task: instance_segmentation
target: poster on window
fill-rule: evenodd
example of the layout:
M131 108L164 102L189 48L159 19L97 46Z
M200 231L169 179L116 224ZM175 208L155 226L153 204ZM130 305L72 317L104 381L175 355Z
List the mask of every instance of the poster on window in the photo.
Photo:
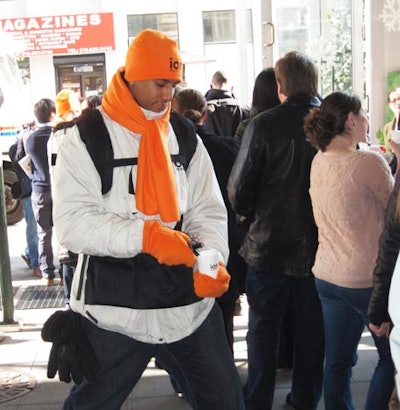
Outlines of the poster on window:
M31 17L0 20L0 32L15 44L15 49L21 57L27 57L41 55L68 54L76 54L102 52L110 51L115 49L115 42L113 18L113 13L88 13L82 14L51 16Z

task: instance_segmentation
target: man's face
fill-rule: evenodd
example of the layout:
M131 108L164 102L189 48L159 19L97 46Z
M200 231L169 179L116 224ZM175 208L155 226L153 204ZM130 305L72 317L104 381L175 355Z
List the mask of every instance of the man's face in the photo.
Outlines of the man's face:
M64 121L71 121L81 115L82 111L82 107L77 94L74 93L70 95L69 102L71 109L71 110L63 114L61 117Z
M140 107L155 112L161 112L165 110L172 99L175 86L180 82L172 80L155 79L157 80L146 80L131 82L127 84L131 94Z
M399 115L398 114L400 110L400 90L396 89L396 91L391 92L389 96L389 105L390 109L394 112L395 115Z

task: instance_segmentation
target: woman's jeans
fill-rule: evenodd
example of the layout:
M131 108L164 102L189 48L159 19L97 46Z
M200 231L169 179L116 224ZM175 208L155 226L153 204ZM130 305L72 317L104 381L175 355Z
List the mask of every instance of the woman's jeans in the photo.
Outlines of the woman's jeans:
M191 335L179 341L168 344L157 344L143 343L121 334L101 329L85 319L84 323L85 331L93 347L100 365L100 369L96 374L93 381L84 380L81 384L74 386L64 404L63 410L119 410L122 405L140 378L153 356L160 364L179 384L185 397L195 410L244 410L241 382L226 339L220 307L215 303L214 307L202 325Z
M357 349L363 330L368 324L367 310L372 288L357 289L341 287L316 278L316 285L322 305L326 340L326 359L324 373L324 398L326 410L354 410L350 387L352 368L357 363ZM384 410L388 408L388 404L394 385L394 366L391 356L388 337L378 337L371 332L379 357L378 363L371 380L365 406L365 410Z

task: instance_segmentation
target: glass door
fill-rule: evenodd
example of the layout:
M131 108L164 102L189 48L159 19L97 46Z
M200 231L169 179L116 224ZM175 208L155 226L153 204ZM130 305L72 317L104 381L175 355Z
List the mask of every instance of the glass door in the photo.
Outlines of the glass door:
M86 98L93 95L102 95L105 89L106 80L105 65L105 58L103 53L98 55L58 56L54 57L54 64L56 72L57 92L64 88L72 89L74 91L82 98Z
M287 52L294 50L302 52L312 57L319 67L320 79L319 90L322 97L335 90L352 91L358 94L361 98L365 98L364 41L363 36L364 0L268 0L262 2L262 50L264 66L271 66L282 56Z

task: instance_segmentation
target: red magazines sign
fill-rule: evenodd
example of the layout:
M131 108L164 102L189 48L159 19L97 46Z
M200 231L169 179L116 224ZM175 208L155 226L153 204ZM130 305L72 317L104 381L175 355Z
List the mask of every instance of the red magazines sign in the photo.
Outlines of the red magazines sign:
M32 17L0 20L0 31L9 36L11 35L16 45L16 49L22 56L26 57L40 55L65 54L74 54L100 52L115 50L113 18L113 13L89 13L85 14L38 17Z

